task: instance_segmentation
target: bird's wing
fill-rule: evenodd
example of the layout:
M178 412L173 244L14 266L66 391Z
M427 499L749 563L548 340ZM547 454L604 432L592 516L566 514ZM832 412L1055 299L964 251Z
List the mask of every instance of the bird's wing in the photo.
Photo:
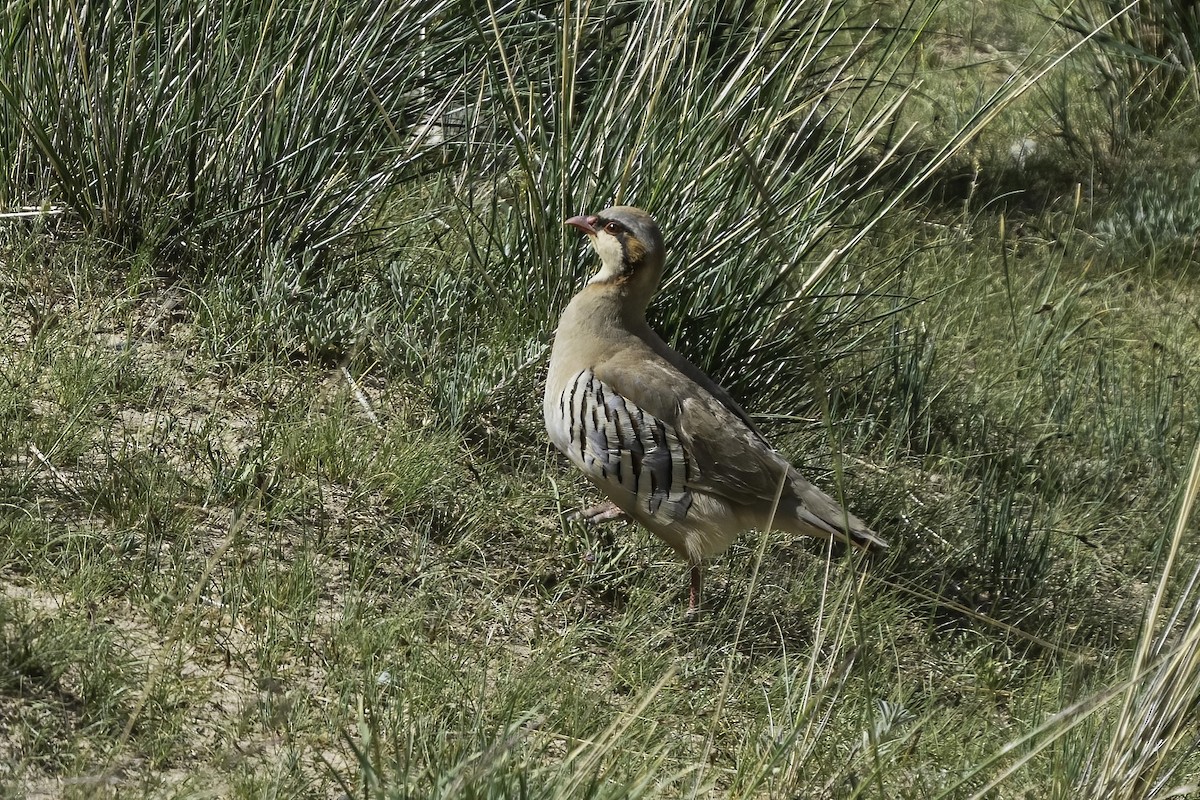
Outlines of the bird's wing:
M619 356L596 366L594 375L626 404L652 416L666 426L678 440L691 467L687 482L689 488L714 494L741 505L774 501L781 480L803 480L740 414L664 360L639 358L629 363Z

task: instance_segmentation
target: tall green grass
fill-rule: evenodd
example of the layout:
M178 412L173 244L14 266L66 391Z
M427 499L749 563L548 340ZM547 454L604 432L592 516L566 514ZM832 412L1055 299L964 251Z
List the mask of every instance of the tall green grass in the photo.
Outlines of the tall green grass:
M687 2L670 8L647 6L615 27L600 9L546 21L543 47L527 47L532 32L494 22L493 69L505 137L520 143L507 170L496 172L503 183L472 200L466 212L488 222L487 240L504 246L470 253L480 269L518 278L500 286L506 302L530 311L542 324L528 333L539 338L590 267L583 246L557 223L567 216L617 203L639 204L656 214L666 233L670 268L654 320L675 343L745 398L792 398L816 365L807 354L823 353L857 318L844 296L874 291L881 278L825 268L802 303L796 294L825 253L886 202L889 184L878 177L904 135L898 116L907 91L892 79L925 18L916 6L900 13L895 27L884 29L855 4L791 2L715 15L707 3Z
M1062 54L1032 53L1016 74L982 96L945 141L922 141L905 109L914 90L908 65L938 4L914 2L890 7L884 20L873 4L792 2L730 9L695 0L668 7L631 4L564 7L555 15L534 15L518 7L494 7L476 31L484 57L477 99L464 107L464 167L446 182L455 202L446 209L447 241L460 243L464 255L453 266L468 286L466 313L496 331L482 338L517 340L521 346L497 355L483 346L443 367L454 381L460 419L498 401L497 391L531 368L545 350L549 325L591 267L590 254L560 223L565 217L619 203L639 204L655 214L667 235L668 271L661 296L651 309L652 322L679 348L754 408L795 412L809 391L812 376L887 330L885 293L894 291L907 263L904 253L885 253L866 264L854 254L893 210L1061 59Z
M550 322L578 284L587 259L558 223L568 215L622 201L642 205L657 215L667 233L671 270L654 318L670 339L752 404L791 405L807 391L809 377L857 346L881 320L874 297L891 289L904 264L899 253L865 265L848 260L891 209L956 153L1053 63L1039 53L973 109L947 141L914 142L904 106L913 89L907 63L938 3L901 3L880 19L873 4L796 0L769 6L717 7L695 0L668 7L628 3L541 8L515 2L479 8L448 2L290 7L267 3L104 5L50 1L5 6L0 151L7 153L0 203L62 202L102 236L162 249L170 261L198 262L231 281L231 303L256 305L269 315L261 331L281 348L335 356L367 348L377 357L440 376L430 386L454 423L473 416L544 352ZM378 244L365 235L379 227L400 233L392 246L431 253L427 267L364 275L330 267L334 246ZM411 346L384 340L379 315L404 316L428 332L449 303L466 326L450 345L424 333Z
M1058 24L1075 35L1088 37L1091 43L1085 52L1090 78L1090 88L1098 93L1107 116L1104 132L1108 141L1095 144L1113 152L1125 150L1138 135L1151 131L1170 119L1183 104L1194 107L1200 100L1200 14L1193 3L1176 0L1081 0L1077 2L1055 2Z
M0 150L0 205L63 203L92 231L127 244L163 248L170 258L227 270L229 258L293 257L327 248L374 226L384 201L401 183L428 170L427 108L455 82L449 64L422 43L440 35L440 22L453 9L450 3L284 5L253 0L197 5L185 2L97 4L63 0L6 3L0 10Z

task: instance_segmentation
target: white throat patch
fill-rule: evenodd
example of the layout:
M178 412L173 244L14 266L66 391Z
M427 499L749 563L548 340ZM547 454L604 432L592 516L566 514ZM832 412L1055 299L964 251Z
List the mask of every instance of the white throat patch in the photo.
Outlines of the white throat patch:
M592 240L592 246L600 257L602 264L600 271L588 281L588 283L603 282L615 279L621 274L624 254L620 241L613 235L600 231Z

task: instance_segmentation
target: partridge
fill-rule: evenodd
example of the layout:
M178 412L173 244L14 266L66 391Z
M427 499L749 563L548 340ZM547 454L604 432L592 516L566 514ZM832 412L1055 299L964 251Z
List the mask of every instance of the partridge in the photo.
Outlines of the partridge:
M560 317L553 345L544 397L544 420L550 439L619 509L670 545L690 566L689 615L698 609L702 585L702 558L724 551L742 531L770 527L795 534L842 540L864 548L888 547L859 519L805 479L765 439L743 409L719 385L667 345L647 324L645 310L658 288L664 268L664 246L659 226L649 214L630 206L614 206L594 215L572 217L565 222L586 234L601 261L600 269L572 299Z

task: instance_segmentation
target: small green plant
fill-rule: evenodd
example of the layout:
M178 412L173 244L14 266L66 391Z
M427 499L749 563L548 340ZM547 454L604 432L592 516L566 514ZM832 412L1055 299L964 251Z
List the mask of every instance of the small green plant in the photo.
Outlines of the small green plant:
M1096 232L1110 243L1119 243L1124 247L1132 246L1143 252L1178 248L1189 255L1200 247L1200 169L1183 174L1147 175L1136 176L1123 185L1108 215L1096 224Z

